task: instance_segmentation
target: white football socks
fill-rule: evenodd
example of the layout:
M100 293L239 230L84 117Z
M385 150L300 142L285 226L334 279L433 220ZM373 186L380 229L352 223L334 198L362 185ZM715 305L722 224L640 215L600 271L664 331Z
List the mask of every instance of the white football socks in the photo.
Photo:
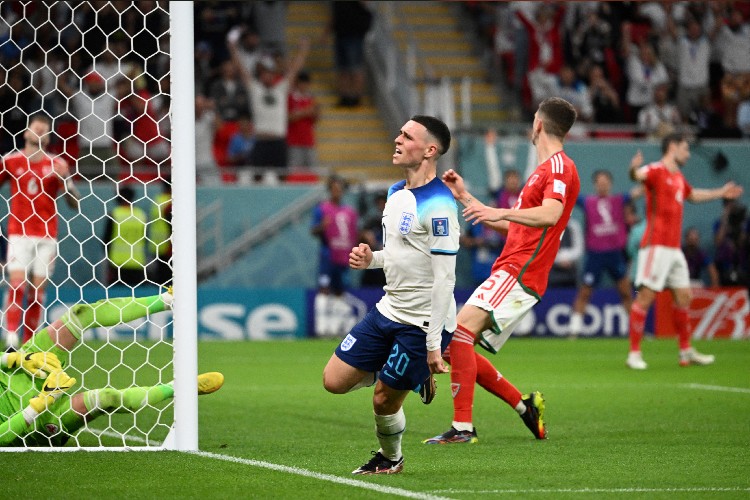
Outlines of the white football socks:
M380 453L390 460L397 461L402 457L401 446L402 438L406 422L403 407L397 413L390 415L379 415L375 414L376 432L381 448Z

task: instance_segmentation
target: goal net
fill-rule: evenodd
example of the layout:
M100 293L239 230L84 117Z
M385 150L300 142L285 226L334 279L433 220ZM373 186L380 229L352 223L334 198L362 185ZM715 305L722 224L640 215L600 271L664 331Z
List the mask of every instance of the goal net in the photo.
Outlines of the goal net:
M163 1L115 2L70 2L0 1L0 152L3 156L0 195L0 257L4 265L2 288L3 343L25 352L50 351L57 353L66 374L76 379L74 386L40 412L36 398L46 381L29 375L18 356L5 356L0 364L0 442L3 450L37 447L146 449L175 448L175 404L180 409L180 394L195 393L196 380L173 382L178 377L171 296L167 293L176 267L181 277L195 275L195 262L172 254L172 226L190 227L191 216L171 215L194 205L194 161L183 154L182 180L172 182L172 143L176 136L187 137L175 122L192 122L192 70L180 76L191 80L189 85L171 81L175 61L192 62L192 2L177 4ZM193 346L183 353L183 373L195 374L195 337L187 323L184 339ZM170 12L180 11L185 21L184 41L172 38ZM177 298L195 306L195 284L190 278L179 277L176 284L187 290ZM196 422L197 405L191 395L182 402L187 422ZM171 115L177 84L184 98L180 117ZM190 449L197 443L197 423L186 440ZM169 48L186 43L189 48L176 57ZM189 230L181 241L190 241ZM181 261L192 268L179 268Z

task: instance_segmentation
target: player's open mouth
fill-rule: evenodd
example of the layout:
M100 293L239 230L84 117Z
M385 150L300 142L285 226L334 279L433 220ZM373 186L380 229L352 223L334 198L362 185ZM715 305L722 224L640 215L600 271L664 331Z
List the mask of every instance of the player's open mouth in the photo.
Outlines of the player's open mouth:
M393 154L401 154L401 150L399 148L395 148L395 153Z

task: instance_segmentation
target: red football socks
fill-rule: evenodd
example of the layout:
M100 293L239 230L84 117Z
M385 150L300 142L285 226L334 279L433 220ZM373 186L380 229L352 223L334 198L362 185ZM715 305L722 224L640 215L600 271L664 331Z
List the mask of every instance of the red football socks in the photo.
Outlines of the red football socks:
M678 337L679 347L680 350L689 349L691 344L690 333L690 328L687 308L683 308L673 307L673 315L676 332Z
M475 351L475 356L477 367L477 383L486 390L504 401L515 409L522 399L522 394L517 388L501 375L499 371L494 367L488 359Z
M16 282L11 282L10 287L7 293L6 304L7 308L6 315L6 326L8 331L13 332L17 332L21 323L21 320L23 311L22 307L23 303L24 289L25 282L23 280Z
M29 297L27 303L29 304L24 317L24 331L23 342L28 341L36 331L38 328L43 309L46 295L44 290L33 287L29 287Z
M474 348L474 335L459 324L450 343L451 381L451 388L453 396L454 416L454 421L471 423L475 383L477 379L477 365Z
M630 346L630 352L640 352L640 345L644 330L647 313L647 311L643 309L637 301L634 301L631 306L629 326Z

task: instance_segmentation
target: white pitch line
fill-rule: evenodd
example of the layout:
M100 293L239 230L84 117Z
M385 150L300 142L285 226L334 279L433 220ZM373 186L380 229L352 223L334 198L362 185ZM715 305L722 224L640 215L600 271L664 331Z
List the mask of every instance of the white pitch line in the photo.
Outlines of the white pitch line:
M532 494L547 493L551 494L572 493L657 493L663 492L668 493L695 492L750 492L750 487L688 487L684 488L584 488L576 489L572 488L568 489L564 488L558 489L507 489L485 490L453 489L437 490L433 490L433 493L473 494Z
M745 388L724 386L708 385L691 383L689 384L680 384L679 386L684 388L700 390L705 390L726 392L739 393L750 394L750 388Z
M86 428L80 432L88 432L94 435L99 436L103 435L106 436L120 439L124 439L128 441L133 441L151 446L157 447L162 445L162 442L153 440L149 441L139 436L132 436L123 434L118 432L102 429Z
M193 451L185 453L199 456L256 467L308 477L324 481L375 491L380 493L393 495L402 497L422 499L427 500L441 500L447 498L423 492L416 492L394 487L386 486L333 475L316 472L300 468L282 465L261 461L248 459L202 451Z

